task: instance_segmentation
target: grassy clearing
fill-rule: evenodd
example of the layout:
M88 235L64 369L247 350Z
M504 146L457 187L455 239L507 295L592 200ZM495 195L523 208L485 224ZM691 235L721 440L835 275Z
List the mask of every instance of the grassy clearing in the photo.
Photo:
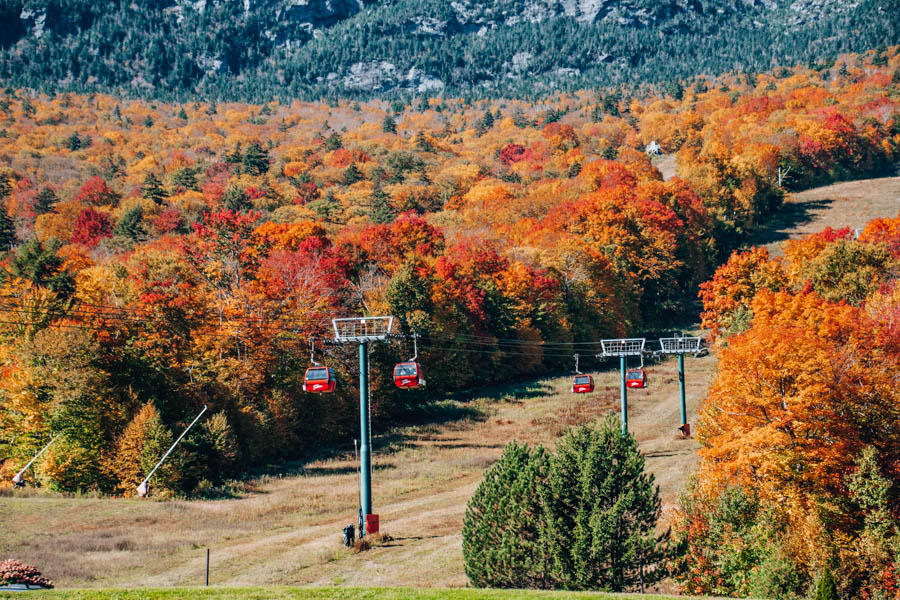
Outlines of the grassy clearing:
M516 598L525 598L563 600L586 598L598 600L610 600L626 598L641 598L645 600L663 600L675 597L670 596L565 592L553 592L514 590L451 589L371 588L312 588L269 587L265 588L184 588L133 590L115 589L81 590L59 590L29 593L28 598L38 600L63 598L77 600L165 600L185 598L219 600L291 600L295 599L314 600L500 600ZM13 594L0 593L0 598L12 598Z
M294 467L288 475L263 477L247 483L248 491L236 498L202 501L155 501L82 497L75 498L36 493L0 497L0 556L15 557L35 565L61 587L165 587L202 584L206 547L211 548L211 584L245 586L262 585L463 587L468 583L463 570L460 533L465 504L480 480L484 469L497 459L504 445L511 440L550 444L569 427L619 411L617 372L605 371L597 374L597 392L585 395L570 394L568 377L544 379L491 390L479 399L444 402L443 421L393 429L375 439L374 507L381 517L382 529L394 539L357 554L340 545L340 528L355 521L358 483L351 441L343 453ZM694 465L697 443L676 437L679 418L677 372L674 360L649 367L650 389L630 393L630 423L661 486L666 507L670 507ZM693 415L715 369L715 358L687 359L689 409Z
M862 228L873 219L887 217L896 217L900 209L900 176L843 182L791 194L783 210L755 235L754 243L765 245L772 254L781 254L779 245L782 241L818 232L827 227L838 229L845 227Z

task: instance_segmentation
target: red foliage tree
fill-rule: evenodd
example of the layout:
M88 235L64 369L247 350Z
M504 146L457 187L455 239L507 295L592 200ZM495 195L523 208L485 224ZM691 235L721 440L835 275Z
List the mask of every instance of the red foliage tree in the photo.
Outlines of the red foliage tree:
M93 176L85 182L74 199L77 202L81 202L98 206L110 205L114 205L118 202L120 195L109 187L107 183L99 176Z
M105 213L96 210L89 206L80 213L75 222L72 235L70 239L72 243L82 244L89 247L93 247L103 238L111 237L112 233L112 226L109 216Z

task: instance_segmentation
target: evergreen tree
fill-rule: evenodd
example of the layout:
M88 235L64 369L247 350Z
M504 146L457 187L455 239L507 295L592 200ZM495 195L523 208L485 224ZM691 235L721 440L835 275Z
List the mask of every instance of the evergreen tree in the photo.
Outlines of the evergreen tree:
M198 188L195 169L191 167L184 167L176 170L172 175L170 179L172 185L185 190L195 190Z
M236 164L241 163L243 159L243 155L240 142L237 142L232 152L225 155L224 161L229 164Z
M336 218L340 213L342 209L340 202L335 197L333 191L329 189L324 198L313 201L306 205L312 210L322 219L327 222L332 223L336 222Z
M512 442L505 447L499 460L485 472L484 477L467 505L462 530L465 572L474 586L481 587L519 588L535 588L546 589L554 587L550 574L552 570L552 559L541 536L545 526L542 521L545 513L541 488L547 484L549 455L542 447L532 448Z
M74 291L74 280L69 273L61 269L63 260L58 256L58 252L62 245L58 240L52 238L43 244L37 238L33 238L19 247L10 264L10 270L15 276L27 279L38 285L47 287L63 296L67 296Z
M541 449L532 450L513 444L507 446L500 461L489 471L468 505L463 527L463 550L467 574L474 585L501 587L535 587L586 590L624 591L655 583L667 575L661 564L668 558L668 533L658 537L654 531L662 506L652 474L644 473L645 462L632 435L622 432L616 419L610 418L599 426L586 426L571 430L558 442L556 455L545 455Z
M7 174L0 173L0 200L4 199L8 197L12 191L13 187L10 178Z
M348 185L355 183L364 179L363 173L358 168L355 163L351 163L345 170L343 175L345 183Z
M154 121L151 116L151 115L148 114L145 119L144 122L144 126L148 128L149 128L153 127L154 123Z
M136 241L142 238L146 233L143 226L143 209L138 205L130 209L121 217L114 230L114 234Z
M43 187L36 197L33 208L37 214L45 214L51 211L53 207L60 199L51 187Z
M186 121L188 118L188 116L186 112L183 107L181 107L177 115L178 118Z
M389 114L387 114L382 122L382 131L385 133L396 133L396 122L393 117Z
M243 190L236 186L233 185L228 187L222 199L223 206L230 210L241 212L252 208L252 205L247 195Z
M73 132L73 134L66 139L66 147L71 151L76 151L89 146L90 144L90 138L84 137L79 136L77 132Z
M4 203L0 203L0 252L4 252L12 248L16 243L16 233L14 224L7 211Z
M162 185L161 181L152 173L148 173L141 187L141 193L143 198L149 199L153 200L156 204L161 204L169 194Z
M818 582L813 600L840 600L837 590L836 583L830 569L826 566L822 575Z
M477 130L480 135L482 135L488 131L493 127L494 121L494 117L492 113L488 109L484 114L477 124Z
M269 155L267 150L262 147L259 143L255 142L249 145L243 157L242 162L243 170L250 175L261 175L267 173L270 167L269 160Z
M396 217L396 212L391 202L391 198L380 186L376 185L372 195L370 217L374 223L383 224L393 222Z
M664 570L656 567L665 559L666 537L658 538L654 532L661 510L661 503L653 475L645 472L645 461L632 434L622 432L616 419L611 417L598 427L586 426L571 430L561 440L551 461L549 483L545 492L551 496L545 503L548 512L546 542L555 562L551 573L561 588L582 590L595 589L606 591L621 592L657 581L664 577Z
M326 151L330 151L332 152L343 147L343 142L340 136L336 132L332 132L324 141L324 147Z
M684 95L684 88L681 82L676 80L670 82L666 87L666 93L676 100L682 100Z
M430 141L426 137L422 131L419 131L416 136L415 141L415 145L418 150L424 152L433 152L434 148Z

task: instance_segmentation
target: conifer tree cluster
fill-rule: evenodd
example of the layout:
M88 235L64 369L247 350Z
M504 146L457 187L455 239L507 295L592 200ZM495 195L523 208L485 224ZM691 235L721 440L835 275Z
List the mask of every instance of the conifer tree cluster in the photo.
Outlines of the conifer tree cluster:
M641 589L667 575L662 563L669 553L668 533L659 535L655 532L661 506L653 475L644 472L645 462L632 435L621 431L614 417L597 426L586 426L570 430L560 441L554 454L539 446L534 448L510 442L498 462L489 470L467 506L463 527L463 549L466 573L473 584L482 587L624 591Z

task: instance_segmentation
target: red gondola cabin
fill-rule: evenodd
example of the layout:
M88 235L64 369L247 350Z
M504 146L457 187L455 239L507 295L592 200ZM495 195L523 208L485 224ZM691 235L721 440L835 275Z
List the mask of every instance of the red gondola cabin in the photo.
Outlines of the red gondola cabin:
M393 375L395 384L398 388L405 389L410 389L424 387L426 383L423 377L422 369L420 364L415 362L400 363L395 366Z
M646 388L646 376L643 369L634 369L626 372L626 386L630 388Z
M336 385L333 369L326 367L309 367L306 372L303 386L303 390L307 392L321 393L326 392L334 392Z
M573 393L589 393L594 391L594 383L591 375L577 375L573 377L572 390Z

